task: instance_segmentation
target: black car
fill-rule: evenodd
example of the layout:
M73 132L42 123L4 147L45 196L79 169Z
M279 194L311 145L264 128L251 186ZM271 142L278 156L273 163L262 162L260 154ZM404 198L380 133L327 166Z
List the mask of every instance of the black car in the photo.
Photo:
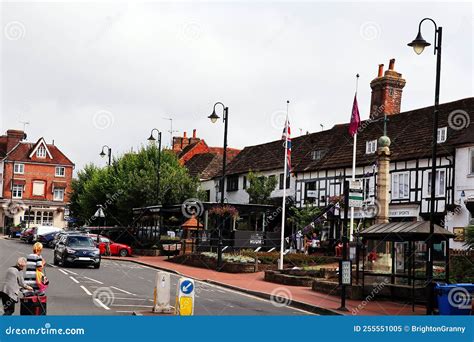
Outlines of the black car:
M65 234L60 237L54 249L54 258L53 262L55 266L61 264L64 266L73 265L79 265L92 266L99 269L101 260L100 252L92 238L88 236L80 234Z
M50 244L52 248L54 248L61 237L65 235L76 234L85 234L89 231L81 230L64 230L66 231L56 232L53 239Z
M38 235L37 237L37 241L42 243L43 245L48 247L50 248L54 248L55 245L53 243L54 239L57 234L60 234L57 232L51 232L42 235Z

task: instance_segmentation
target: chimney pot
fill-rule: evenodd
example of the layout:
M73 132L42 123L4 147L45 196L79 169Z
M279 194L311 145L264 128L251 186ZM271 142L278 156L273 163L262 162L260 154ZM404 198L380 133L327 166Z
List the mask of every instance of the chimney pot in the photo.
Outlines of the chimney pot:
M186 138L187 137L187 133L188 132L184 131L183 136L183 138Z
M390 58L389 65L389 70L394 70L395 59L393 57L391 60Z
M383 70L384 64L379 64L378 71L378 77L382 77L383 75Z
M196 138L196 129L193 129L193 138Z

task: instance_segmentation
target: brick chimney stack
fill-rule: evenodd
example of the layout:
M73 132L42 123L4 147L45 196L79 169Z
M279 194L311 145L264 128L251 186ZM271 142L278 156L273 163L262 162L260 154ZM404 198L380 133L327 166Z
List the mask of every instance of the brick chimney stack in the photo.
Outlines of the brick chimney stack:
M394 70L395 63L395 59L391 59L389 63L389 68L383 74L383 64L379 64L378 75L370 84L372 91L370 111L370 118L376 118L385 114L392 115L400 113L402 94L402 90L407 82L402 77L402 75Z
M173 137L173 145L172 147L173 151L178 152L182 151L185 147L191 144L193 144L200 141L200 140L201 139L196 136L196 129L193 129L193 132L192 137L188 137L186 131L183 132L183 136L181 137Z
M11 130L7 130L7 150L6 152L8 153L21 141L26 138L26 134L21 130L17 130L9 129Z

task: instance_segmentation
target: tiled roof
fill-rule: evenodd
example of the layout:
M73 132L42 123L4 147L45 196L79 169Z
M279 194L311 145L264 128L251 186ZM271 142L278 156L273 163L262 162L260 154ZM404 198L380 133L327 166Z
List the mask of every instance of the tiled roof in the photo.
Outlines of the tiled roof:
M348 123L335 126L328 130L297 137L292 139L292 167L294 172L300 172L345 167L350 167L352 163L353 140L348 133ZM388 116L387 133L392 142L390 147L392 160L404 160L431 157L433 106ZM460 100L443 104L439 108L439 127L447 127L447 141L438 145L438 156L452 155L457 144L474 143L474 97ZM281 140L253 146L245 147L229 165L227 174L245 173L250 170L257 171L263 171L283 168L284 154L284 148ZM372 165L376 159L376 154L366 154L366 141L376 140L383 135L383 118L371 122L367 120L363 121L357 137L357 166ZM466 122L471 122L470 126L455 130L454 111L458 113L467 113ZM322 158L318 160L312 160L312 151L322 150Z
M8 156L8 160L13 160L17 161L30 162L31 160L29 157L29 155L37 143L21 142L16 148L12 150ZM61 152L57 146L53 145L47 144L47 147L51 154L52 159L48 158L42 159L34 159L35 163L50 163L62 165L66 165L73 166L74 164ZM0 140L0 146L2 145L2 140ZM3 148L0 147L0 152Z

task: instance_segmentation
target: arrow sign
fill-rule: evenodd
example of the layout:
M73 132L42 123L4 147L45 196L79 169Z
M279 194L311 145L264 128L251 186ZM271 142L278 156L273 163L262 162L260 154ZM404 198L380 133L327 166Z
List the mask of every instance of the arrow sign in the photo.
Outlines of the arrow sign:
M181 292L184 294L189 294L193 292L194 288L194 287L193 283L189 280L184 280L181 284Z

